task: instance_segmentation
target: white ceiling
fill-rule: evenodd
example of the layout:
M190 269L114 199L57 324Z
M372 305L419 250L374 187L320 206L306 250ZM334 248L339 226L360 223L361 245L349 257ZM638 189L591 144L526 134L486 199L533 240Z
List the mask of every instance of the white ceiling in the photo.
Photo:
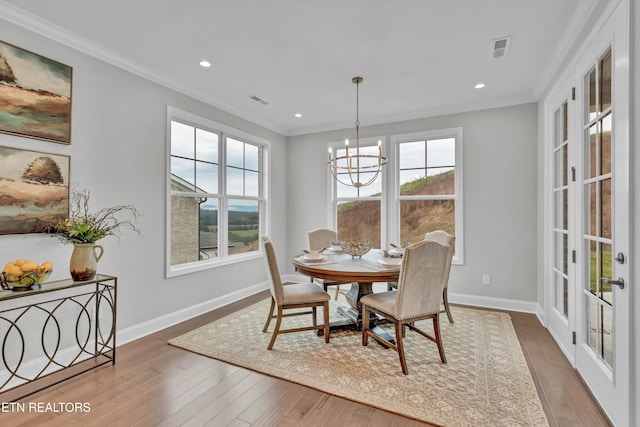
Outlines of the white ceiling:
M364 76L364 81L360 86L360 121L362 125L535 101L594 0L227 0L0 0L1 16L85 51L288 136L355 125L355 88L351 77ZM506 36L513 37L509 56L498 60L491 57L492 40ZM206 70L197 64L203 58L214 64ZM268 106L249 99L253 95L263 98ZM473 89L477 81L487 84L483 90ZM303 118L293 118L299 111Z

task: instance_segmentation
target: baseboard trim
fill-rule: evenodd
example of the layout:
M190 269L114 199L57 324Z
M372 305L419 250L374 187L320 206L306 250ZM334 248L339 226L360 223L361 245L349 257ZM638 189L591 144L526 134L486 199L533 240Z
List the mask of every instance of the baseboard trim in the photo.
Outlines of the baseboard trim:
M475 295L449 292L448 297L450 303L479 307L520 312L531 313L536 315L544 326L544 316L541 317L543 310L537 302L525 301L491 297L479 296ZM309 281L308 277L297 273L285 275L286 280L295 281ZM374 287L378 285L374 283Z
M200 315L250 296L268 289L268 282L265 281L249 287L182 309L118 331L118 346L122 345ZM456 293L449 293L449 301L453 304L458 304L486 308L531 313L535 314L544 326L541 306L535 302L498 298ZM285 275L282 279L293 281L308 281L308 277L294 273Z
M219 308L263 291L269 287L268 282L265 281L249 287L188 307L124 329L117 331L117 345L120 346L166 328Z

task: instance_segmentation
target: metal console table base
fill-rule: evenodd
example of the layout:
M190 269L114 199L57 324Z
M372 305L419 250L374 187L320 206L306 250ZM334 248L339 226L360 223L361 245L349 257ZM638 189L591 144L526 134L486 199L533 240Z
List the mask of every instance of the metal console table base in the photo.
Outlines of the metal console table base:
M0 369L0 399L5 402L18 400L90 370L116 361L116 325L117 277L98 274L92 281L75 282L70 279L45 283L37 289L19 292L13 291L0 291L0 303L22 299L28 304L0 310L0 355L2 362ZM70 338L66 333L75 326Z

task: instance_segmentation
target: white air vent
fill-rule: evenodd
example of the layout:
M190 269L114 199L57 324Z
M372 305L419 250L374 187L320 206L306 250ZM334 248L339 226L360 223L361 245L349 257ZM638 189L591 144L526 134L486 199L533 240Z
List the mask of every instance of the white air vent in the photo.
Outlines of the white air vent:
M493 40L491 44L491 53L492 57L498 59L508 55L510 48L511 40L511 36L505 37Z
M251 99L264 105L269 105L267 104L269 103L262 99L257 96L253 95L254 96L250 96Z

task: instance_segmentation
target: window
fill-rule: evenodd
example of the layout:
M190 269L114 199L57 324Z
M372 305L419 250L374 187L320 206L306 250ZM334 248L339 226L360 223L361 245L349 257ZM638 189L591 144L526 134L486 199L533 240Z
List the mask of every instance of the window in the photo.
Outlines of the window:
M370 185L358 188L340 183L331 177L335 194L334 201L338 240L367 240L372 241L374 247L381 247L382 201L382 189L383 175L381 172ZM378 155L377 138L360 140L360 154ZM346 151L344 147L338 148L338 144L332 144L337 157L346 156ZM360 178L360 182L366 182L373 178L374 173L369 172ZM342 172L337 177L343 182L350 182L348 173Z
M373 184L359 189L338 183L330 174L333 201L332 222L337 229L339 239L364 239L373 241L375 247L386 247L391 243L398 244L421 241L427 232L440 229L456 236L454 263L463 264L462 205L462 128L455 128L400 135L392 135L387 138L390 142L389 161ZM361 149L371 150L371 154L377 154L375 143L379 138L372 138L361 141ZM345 153L339 147L336 152L338 156ZM331 147L335 150L340 144L332 142Z
M265 180L264 165L268 143L255 137L170 107L168 111L168 143L169 161L168 188L168 205L167 276L197 271L252 256L258 256L258 239L264 229L266 204L264 196Z

